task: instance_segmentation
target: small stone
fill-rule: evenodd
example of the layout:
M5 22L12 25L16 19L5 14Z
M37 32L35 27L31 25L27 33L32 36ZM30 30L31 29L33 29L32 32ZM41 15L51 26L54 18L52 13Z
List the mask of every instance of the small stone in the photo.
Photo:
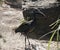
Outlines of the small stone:
M6 41L7 40L3 39L3 42L6 43Z
M2 38L2 35L0 35L0 38Z

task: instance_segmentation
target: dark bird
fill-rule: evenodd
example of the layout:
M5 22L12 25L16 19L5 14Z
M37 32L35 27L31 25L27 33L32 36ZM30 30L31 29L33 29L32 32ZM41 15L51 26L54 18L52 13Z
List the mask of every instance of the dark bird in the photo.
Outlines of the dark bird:
M21 32L20 33L25 35L25 44L26 42L26 38L28 39L29 44L30 45L29 39L28 38L29 38L29 32L30 34L31 30L34 30L33 27L34 29L37 23L36 18L37 17L41 15L43 15L45 18L45 14L44 14L38 10L33 8L29 8L31 9L27 9L23 11L23 14L25 20L27 20L23 23L17 28L15 30L16 34L17 32ZM25 45L26 47L26 44Z
M36 27L37 23L37 21L36 17L41 16L39 15L44 15L42 16L46 17L45 14L44 14L38 10L33 8L30 8L23 11L23 13L24 19L27 20L23 23L17 28L15 30L16 33L19 32L27 36L27 33L28 35L30 31L35 27Z
M26 35L27 31L28 33L30 29L31 30L34 26L35 28L36 22L35 14L33 9L27 9L29 10L24 10L23 12L24 18L26 21L19 26L15 31L16 33L19 32L24 32Z
M22 32L27 33L28 31L31 27L31 25L27 23L23 23L15 30L16 34L17 32L21 32L22 34Z
M32 19L31 23L30 21L23 23L17 28L15 30L16 33L19 32L25 35L25 50L28 49L30 49L26 47L26 41L28 38L28 44L30 45L29 37L28 33L29 35L31 28L32 30L34 26L35 28L35 23Z

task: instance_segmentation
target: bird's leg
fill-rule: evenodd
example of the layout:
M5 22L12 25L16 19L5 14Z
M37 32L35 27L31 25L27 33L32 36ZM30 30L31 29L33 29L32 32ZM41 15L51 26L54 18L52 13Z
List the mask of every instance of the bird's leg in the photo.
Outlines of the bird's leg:
M29 47L30 45L29 37L27 35L28 43Z
M25 37L25 50L26 50L26 35Z
M30 42L27 35L26 37L25 35L25 50L31 50L30 47ZM28 44L29 46L27 48L26 42L28 38Z
M28 35L27 34L28 46L28 50L31 50L31 46Z

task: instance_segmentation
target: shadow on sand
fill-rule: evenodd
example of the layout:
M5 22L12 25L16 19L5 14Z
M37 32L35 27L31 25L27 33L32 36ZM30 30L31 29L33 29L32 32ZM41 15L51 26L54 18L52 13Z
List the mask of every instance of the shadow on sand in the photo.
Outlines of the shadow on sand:
M49 28L49 25L56 21L59 17L60 15L60 6L58 7L51 8L45 9L38 9L46 15L46 18L43 14L39 13L36 9L32 10L34 9L28 9L23 11L23 13L25 20L27 20L28 21L31 20L32 20L34 21L30 23L32 24L27 23L23 23L17 28L15 30L16 34L17 32L21 32L21 34L22 34L29 37L29 38L38 39L43 35L51 31L56 29L58 26L57 26L53 29L52 30L50 26ZM52 34L51 32L50 34L41 39L42 40L49 40ZM54 40L56 40L56 34L53 39ZM30 19L28 20L27 19L27 17Z

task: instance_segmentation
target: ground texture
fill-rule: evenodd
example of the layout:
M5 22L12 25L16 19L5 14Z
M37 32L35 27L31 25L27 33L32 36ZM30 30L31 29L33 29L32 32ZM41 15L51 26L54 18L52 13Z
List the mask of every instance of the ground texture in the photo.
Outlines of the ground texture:
M21 24L20 19L23 19L23 15L21 10L17 10L9 7L8 5L7 7L0 7L0 50L26 50L24 49L25 48L25 37L23 35L21 35L21 33L17 33L16 35L14 31L15 28L18 27ZM48 46L48 41L44 40L29 39L31 44L35 46L36 50L47 50L47 46ZM57 50L57 48L56 48L57 46L56 45L57 43L54 41L52 41L50 46L50 50ZM27 41L27 45L28 45L28 41ZM34 50L33 47L32 50ZM60 45L60 43L59 44ZM6 5L5 5L6 6ZM60 47L60 46L59 47Z

